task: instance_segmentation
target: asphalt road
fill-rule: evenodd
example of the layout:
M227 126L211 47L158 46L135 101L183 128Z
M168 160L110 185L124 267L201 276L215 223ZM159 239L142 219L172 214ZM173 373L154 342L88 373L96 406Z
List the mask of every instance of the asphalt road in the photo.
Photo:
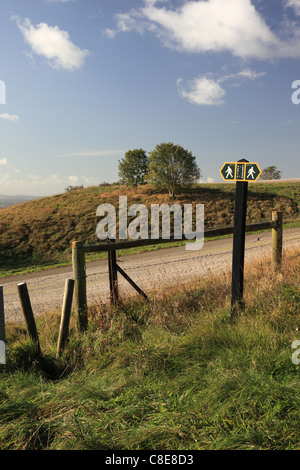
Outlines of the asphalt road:
M215 274L230 273L232 257L232 237L220 240L206 240L202 249L193 251L186 250L185 246L160 249L155 251L117 257L118 262L124 271L147 293L154 295L169 285L179 285L183 283L188 283L191 279ZM35 316L42 314L50 310L61 310L64 292L65 280L73 277L72 267L62 267L0 279L0 285L3 284L4 298L5 318L7 322L16 322L23 321L23 315L21 310L17 287L18 283L23 282L27 283L33 310ZM109 298L109 284L107 258L87 263L86 271L87 275L87 296L88 304L99 302L107 302ZM246 235L245 266L249 263L271 257L271 230L263 233ZM293 249L300 249L300 228L284 230L284 250ZM135 291L120 274L118 277L121 296L136 295Z

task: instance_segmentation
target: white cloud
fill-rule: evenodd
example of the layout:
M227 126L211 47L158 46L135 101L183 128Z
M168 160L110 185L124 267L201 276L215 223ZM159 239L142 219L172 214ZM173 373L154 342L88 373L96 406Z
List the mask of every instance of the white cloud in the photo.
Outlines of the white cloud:
M70 175L68 178L69 183L72 184L77 184L79 179L78 177L74 175Z
M186 1L177 9L164 6L158 6L156 1L144 0L144 6L138 9L132 9L128 12L116 15L117 28L114 33L110 29L110 35L114 36L117 31L126 32L134 30L140 32L151 30L169 47L175 48L183 52L191 52L195 53L228 51L234 55L241 58L272 59L278 57L300 57L300 43L297 26L293 25L292 29L284 28L284 18L282 24L283 35L288 35L289 40L281 40L272 30L250 0L202 0ZM287 0L297 9L299 5L299 0ZM172 5L172 1L167 3Z
M87 186L91 186L95 185L99 183L99 181L96 181L95 178L91 177L87 177L83 176L82 178L83 184L85 184Z
M223 99L225 95L225 90L215 81L209 78L203 77L199 77L201 78L196 78L191 81L188 90L184 89L182 85L182 79L177 80L177 85L180 96L187 99L190 103L200 105L219 105L223 103Z
M236 80L244 78L247 79L254 80L265 75L265 72L256 72L249 69L246 69L234 74L225 75L218 80L219 83L228 80L233 80L231 79L238 81Z
M35 174L27 174L19 177L14 173L21 173L17 170L10 166L14 171L12 172L6 171L5 173L0 172L0 185L2 189L10 193L13 191L17 194L21 192L38 195L38 193L46 194L56 192L63 192L68 185L75 185L80 184L88 186L99 184L93 177L72 175L68 176L60 176L56 174L52 174L48 176L44 176Z
M207 179L207 183L214 183L215 181L216 180L212 177L208 177Z
M90 186L98 184L94 177L81 176L79 177L75 175L71 175L67 177L69 184L74 185L80 184L83 185Z
M186 99L193 104L202 105L218 105L223 104L226 93L225 89L219 84L231 80L235 86L239 85L241 79L248 79L253 80L265 75L264 71L258 73L249 69L245 69L237 73L222 76L217 79L205 76L195 78L189 82L188 87L184 87L182 78L177 80L177 86L179 94L181 97Z
M14 114L4 113L2 114L0 114L0 118L3 119L7 120L14 123L18 121L19 120L19 116Z
M0 158L0 165L6 165L7 163L7 159L6 158L2 158L1 160Z
M300 0L287 0L285 1L286 7L290 7L293 8L296 14L296 15L300 15Z
M72 70L82 67L86 57L90 52L87 50L82 50L71 41L68 32L62 30L57 26L52 27L45 23L40 23L36 26L32 25L31 21L27 17L24 21L18 17L13 17L16 21L18 28L22 32L24 39L29 45L35 54L45 57L52 68Z
M110 38L114 38L116 36L117 32L115 30L108 28L106 28L104 32L105 35Z

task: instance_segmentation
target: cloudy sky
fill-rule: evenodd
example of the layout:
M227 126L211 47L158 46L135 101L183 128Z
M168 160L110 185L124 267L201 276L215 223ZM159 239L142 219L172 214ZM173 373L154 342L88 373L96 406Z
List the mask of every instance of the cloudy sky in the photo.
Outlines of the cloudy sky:
M118 180L118 161L128 149L142 148L149 152L162 142L174 142L193 152L203 175L202 181L221 181L219 171L224 162L242 158L259 163L261 169L275 164L285 178L300 177L299 149L300 145L300 9L300 0L28 0L0 0L0 194L50 195L62 192L66 186L77 184L86 186Z

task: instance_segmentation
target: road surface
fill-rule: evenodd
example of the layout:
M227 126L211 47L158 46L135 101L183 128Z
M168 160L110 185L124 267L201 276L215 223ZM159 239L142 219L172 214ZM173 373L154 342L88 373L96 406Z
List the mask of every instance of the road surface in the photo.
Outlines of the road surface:
M231 273L232 249L232 237L219 240L206 240L203 249L198 251L187 251L184 246L160 249L155 251L117 257L119 263L122 268L146 293L150 292L154 295L169 285L187 283L193 278L206 276L212 274ZM4 295L5 321L10 322L16 322L23 321L23 315L21 310L17 287L18 283L23 282L27 284L35 317L51 310L61 310L64 292L65 280L73 277L72 267L70 266L0 279L0 283L3 287ZM107 258L87 263L87 297L88 305L98 302L107 302L109 298L109 283ZM245 267L249 263L271 257L271 230L258 234L246 234ZM284 230L284 250L293 249L300 249L300 228ZM120 274L118 277L121 296L136 295L135 291Z

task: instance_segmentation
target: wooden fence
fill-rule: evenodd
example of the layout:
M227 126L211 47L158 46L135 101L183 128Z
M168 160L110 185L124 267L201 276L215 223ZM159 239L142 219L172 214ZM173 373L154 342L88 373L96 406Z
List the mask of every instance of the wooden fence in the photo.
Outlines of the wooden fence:
M147 295L142 290L118 265L116 259L116 250L125 249L176 242L181 241L173 238L170 239L154 239L117 242L111 242L86 246L80 241L76 241L72 242L72 258L74 279L66 279L60 328L58 337L57 352L57 358L59 357L64 347L68 334L69 323L72 305L72 301L74 301L74 308L76 315L76 321L78 328L83 332L88 326L87 306L86 283L86 270L85 253L108 252L108 259L110 294L111 302L115 305L119 299L117 273L121 274L136 290L147 301ZM253 232L272 229L272 265L275 270L280 268L282 257L283 225L282 213L278 211L272 211L272 221L246 225L245 232ZM41 350L36 326L26 283L21 283L17 285L22 309L29 335L35 346L37 354L41 355ZM0 284L0 346L2 346L2 350L0 350L0 364L5 364L5 328L3 286ZM234 227L225 227L221 228L208 230L204 232L204 238L209 238L234 234Z
M119 301L117 274L120 273L136 290L141 295L148 301L147 295L137 285L118 265L116 261L116 250L135 248L146 246L176 242L181 240L172 238L170 239L148 239L117 242L110 242L93 245L85 245L80 241L76 241L72 242L72 257L74 280L74 308L76 316L77 325L80 330L85 330L88 324L87 311L86 270L85 253L91 253L108 252L109 281L110 287L110 298L112 303L115 304ZM282 212L277 211L273 211L271 221L246 225L246 232L256 232L258 231L272 229L272 264L275 270L280 266L282 257L282 233L283 227ZM233 234L234 226L227 227L208 230L204 231L204 239Z

